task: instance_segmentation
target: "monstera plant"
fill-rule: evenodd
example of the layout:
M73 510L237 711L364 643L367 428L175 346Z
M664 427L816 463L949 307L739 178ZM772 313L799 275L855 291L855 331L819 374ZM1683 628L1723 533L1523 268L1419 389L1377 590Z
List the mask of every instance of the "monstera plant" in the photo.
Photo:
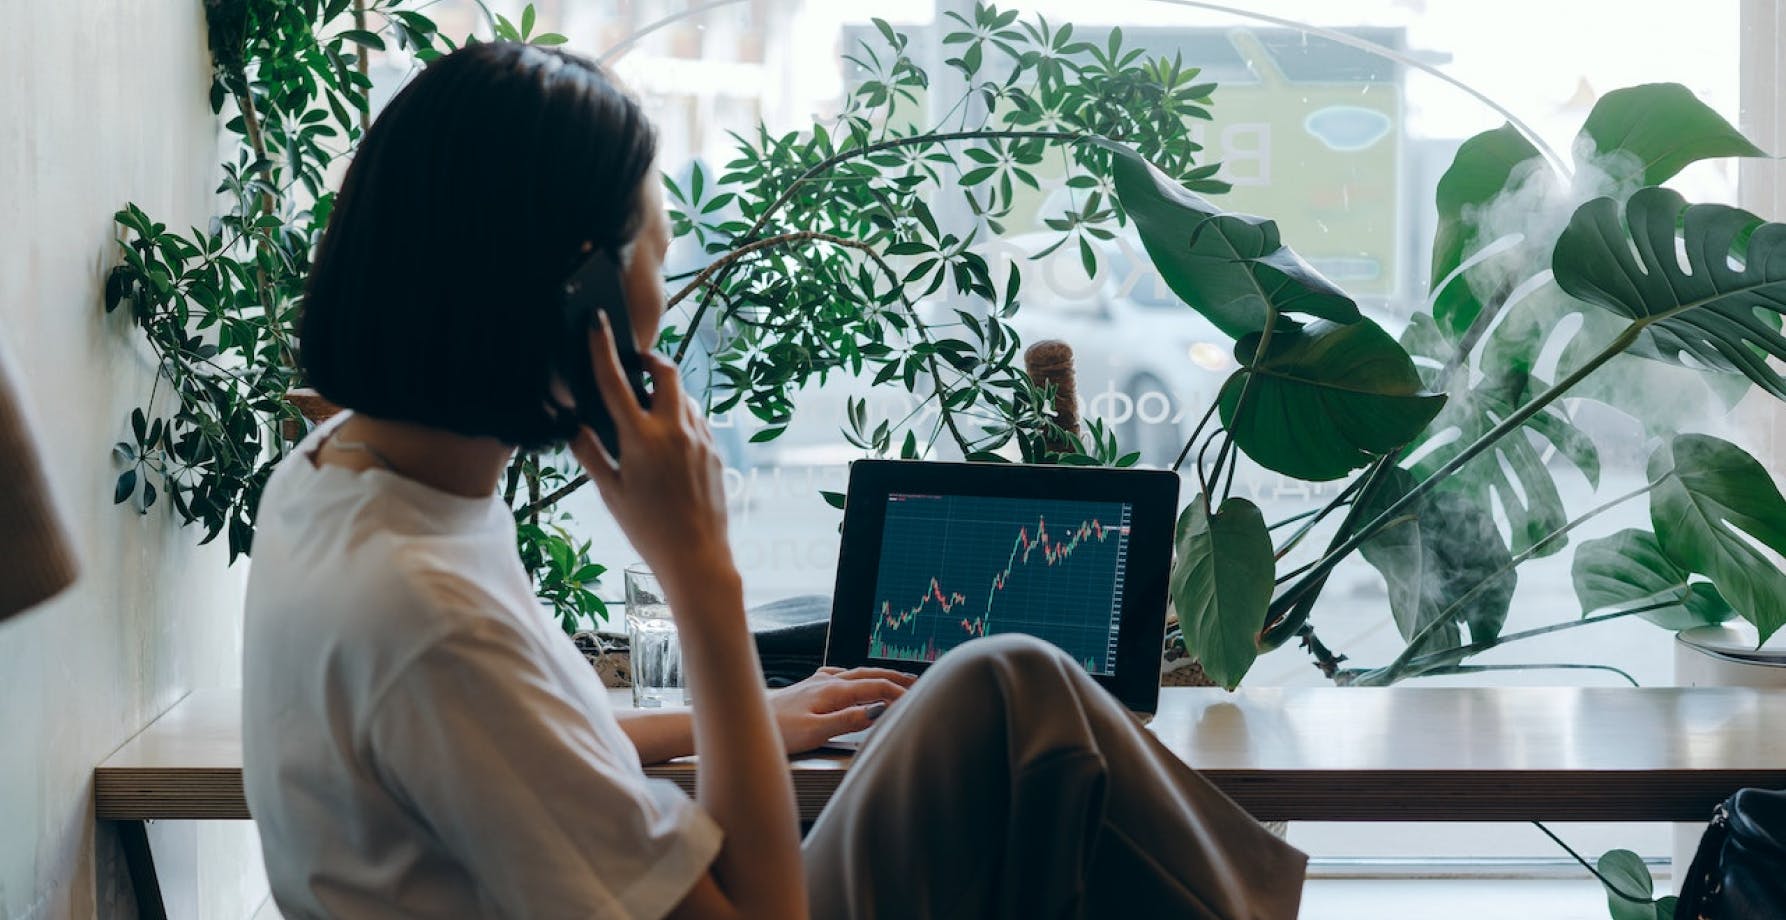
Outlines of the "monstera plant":
M1465 142L1438 187L1431 312L1417 314L1398 342L1282 243L1272 221L1230 213L1178 185L1131 150L1111 144L1116 194L1168 285L1235 340L1236 369L1180 457L1193 459L1200 492L1180 520L1172 593L1186 649L1215 681L1233 688L1260 654L1298 638L1328 676L1345 685L1380 685L1415 676L1458 672L1472 655L1519 638L1635 614L1672 629L1741 616L1768 637L1786 621L1786 578L1764 550L1786 554L1786 502L1760 463L1734 443L1686 432L1657 409L1656 387L1693 387L1731 403L1752 386L1786 399L1786 384L1767 359L1786 356L1786 227L1721 204L1691 204L1660 184L1696 160L1761 152L1678 84L1636 86L1606 94L1588 115L1567 172L1509 125ZM1311 614L1333 567L1356 552L1383 573L1389 588L1389 612L1407 645L1398 658L1377 668L1349 667L1315 636ZM1598 488L1601 461L1595 443L1561 410L1565 396L1603 401L1640 419L1657 439L1643 486L1570 515L1546 457L1560 457ZM1647 495L1653 526L1579 544L1572 564L1584 617L1509 635L1503 631L1521 562L1563 551L1573 530L1611 508ZM1307 481L1350 480L1326 507L1274 525L1232 488L1235 450L1277 473ZM1323 518L1340 515L1325 549L1289 572L1279 568ZM1561 201L1578 202L1564 224L1550 224L1536 203ZM1543 354L1561 354L1547 372Z

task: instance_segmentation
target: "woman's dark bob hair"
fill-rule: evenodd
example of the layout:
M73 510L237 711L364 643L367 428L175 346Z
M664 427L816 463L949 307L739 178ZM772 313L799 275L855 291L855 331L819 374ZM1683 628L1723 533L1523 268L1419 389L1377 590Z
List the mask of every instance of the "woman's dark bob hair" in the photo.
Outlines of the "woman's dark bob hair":
M641 223L641 196L655 161L655 135L636 102L594 62L564 51L506 42L472 44L435 61L394 97L367 132L348 171L316 257L300 322L300 359L306 382L337 405L383 419L411 422L534 449L561 444L575 432L567 413L554 412L550 388L563 327L560 291L588 244L618 252L631 242Z

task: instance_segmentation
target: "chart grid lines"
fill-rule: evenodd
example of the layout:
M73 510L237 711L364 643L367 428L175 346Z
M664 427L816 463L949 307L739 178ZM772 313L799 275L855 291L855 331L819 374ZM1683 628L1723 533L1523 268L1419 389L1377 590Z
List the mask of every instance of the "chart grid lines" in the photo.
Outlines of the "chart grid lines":
M1132 509L1127 503L1047 499L897 494L889 495L874 601L874 625L869 638L869 656L885 660L930 661L974 636L1010 632L1033 634L1062 648L1094 675L1114 675Z

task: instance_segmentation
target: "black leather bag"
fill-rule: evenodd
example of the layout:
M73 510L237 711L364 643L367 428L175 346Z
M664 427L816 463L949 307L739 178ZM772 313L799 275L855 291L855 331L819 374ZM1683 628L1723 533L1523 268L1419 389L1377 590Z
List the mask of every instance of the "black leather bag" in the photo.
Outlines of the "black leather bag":
M1760 920L1764 918L1786 918L1786 791L1742 789L1716 808L1710 825L1703 836L1687 874L1682 882L1674 920Z

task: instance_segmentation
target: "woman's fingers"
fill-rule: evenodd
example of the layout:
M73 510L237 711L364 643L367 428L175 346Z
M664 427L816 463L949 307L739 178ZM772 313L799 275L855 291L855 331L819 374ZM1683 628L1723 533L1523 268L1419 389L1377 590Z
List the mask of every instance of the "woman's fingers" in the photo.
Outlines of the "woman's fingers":
M890 680L869 678L857 680L838 681L828 687L824 697L828 710L877 701L894 702L906 693L906 688Z
M644 412L626 379L614 344L612 331L605 315L597 312L598 322L589 332L592 368L599 393L610 416L615 420L617 432L623 437L635 429Z
M820 668L822 672L831 674L845 680L879 679L892 681L908 688L917 680L917 675L892 669L872 667L858 667L845 670L840 668Z
M618 483L618 464L588 427L580 427L571 444L572 451L591 478L604 493L612 486Z
M886 702L872 702L865 705L855 705L818 716L823 738L829 738L840 734L867 729L886 711L887 706Z
M675 364L656 352L646 352L641 355L643 364L653 383L652 411L665 419L675 419L683 410L684 399L678 370Z

